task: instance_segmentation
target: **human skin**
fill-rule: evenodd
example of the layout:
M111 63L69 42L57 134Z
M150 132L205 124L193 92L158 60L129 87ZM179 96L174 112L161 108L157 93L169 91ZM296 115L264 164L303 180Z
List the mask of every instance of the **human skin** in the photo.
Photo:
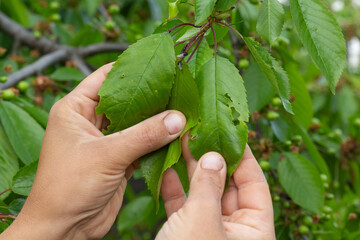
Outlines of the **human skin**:
M41 151L37 174L30 194L20 214L11 226L0 236L0 240L15 239L39 240L44 239L101 239L111 228L121 207L127 182L137 165L137 159L144 155L162 147L179 137L186 123L185 115L176 111L165 111L123 131L105 136L101 131L108 123L104 116L96 115L95 110L99 100L97 93L112 66L110 63L104 66L85 79L78 87L54 105L51 111ZM208 153L198 162L193 159L184 142L184 155L187 161L191 182L189 199L186 200L181 184L175 172L170 170L165 173L162 192L168 216L171 216L158 235L158 239L211 239L215 236L225 239L241 239L233 236L245 236L254 232L260 236L269 236L273 233L272 210L270 194L264 177L255 160L243 160L237 171L239 176L246 166L249 179L235 176L222 197L227 165L218 153ZM221 170L214 170L214 166L221 166ZM204 235L205 229L209 235ZM272 238L256 238L260 239L274 239ZM207 170L204 166L211 167ZM256 226L261 223L266 225Z

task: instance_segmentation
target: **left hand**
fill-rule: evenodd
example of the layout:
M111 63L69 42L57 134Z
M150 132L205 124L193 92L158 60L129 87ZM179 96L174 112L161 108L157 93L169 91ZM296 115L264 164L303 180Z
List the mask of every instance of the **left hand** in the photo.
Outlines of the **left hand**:
M113 224L121 207L128 178L132 175L134 168L134 162L140 157L164 146L177 138L184 128L186 121L185 117L178 111L166 111L120 132L104 136L101 131L107 124L104 117L96 115L95 110L99 100L98 91L111 68L113 64L108 64L98 70L87 78L73 91L55 104L51 110L47 127L41 151L37 174L30 194L21 212L13 224L0 236L0 240L15 239L37 240L42 239L100 239L107 233Z

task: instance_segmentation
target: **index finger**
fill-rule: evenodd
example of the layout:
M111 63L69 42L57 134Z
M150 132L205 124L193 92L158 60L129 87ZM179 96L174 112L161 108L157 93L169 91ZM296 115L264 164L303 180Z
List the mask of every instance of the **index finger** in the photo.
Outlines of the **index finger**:
M94 101L98 102L99 100L98 92L103 83L111 69L114 63L115 62L112 62L101 67L93 73L87 77L74 89L73 93L83 95L88 98L93 100Z
M265 217L273 217L273 211L271 195L267 181L249 146L247 145L243 158L239 166L233 175L235 184L238 189L238 205L240 210L243 209L260 210L261 214Z

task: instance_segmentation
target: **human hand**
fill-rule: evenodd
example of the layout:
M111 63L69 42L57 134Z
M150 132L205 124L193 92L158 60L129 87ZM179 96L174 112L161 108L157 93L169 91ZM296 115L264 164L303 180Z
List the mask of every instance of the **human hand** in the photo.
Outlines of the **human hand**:
M128 179L134 170L134 161L140 157L161 147L176 139L182 131L186 122L185 118L181 113L174 111L167 111L153 117L123 131L106 136L99 130L107 125L104 116L96 116L95 109L99 100L97 93L112 66L108 64L98 70L87 78L73 91L54 105L50 113L49 120L42 146L37 174L30 194L21 212L16 220L0 238L1 239L100 239L107 233L114 222L122 204L123 196Z
M189 196L187 199L179 179L175 171L170 169L164 174L161 192L164 201L168 219L157 236L157 240L169 239L176 240L188 239L207 240L215 239L213 240L229 239L236 240L241 239L252 240L271 240L275 239L272 202L271 197L267 183L262 171L248 146L241 162L231 179L225 193L224 188L226 177L226 163L220 154L216 153L207 153L197 162L192 156L187 146L188 142L188 138L184 138L182 145L183 155L186 160L190 182L190 187Z

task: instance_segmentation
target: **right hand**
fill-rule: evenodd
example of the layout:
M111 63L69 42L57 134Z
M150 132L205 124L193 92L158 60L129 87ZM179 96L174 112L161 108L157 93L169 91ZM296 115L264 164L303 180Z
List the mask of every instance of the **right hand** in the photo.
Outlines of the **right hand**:
M156 240L170 239L175 240L187 239L207 240L214 239L218 240L222 239L271 240L275 239L272 201L268 185L262 171L248 146L241 162L231 179L224 194L224 188L226 177L226 164L223 158L220 154L211 152L204 155L198 162L192 157L190 152L187 147L188 138L184 138L183 145L183 155L186 160L190 182L190 187L189 196L187 199L179 179L176 172L172 169L167 170L164 175L161 192L164 201L168 219L158 234Z

